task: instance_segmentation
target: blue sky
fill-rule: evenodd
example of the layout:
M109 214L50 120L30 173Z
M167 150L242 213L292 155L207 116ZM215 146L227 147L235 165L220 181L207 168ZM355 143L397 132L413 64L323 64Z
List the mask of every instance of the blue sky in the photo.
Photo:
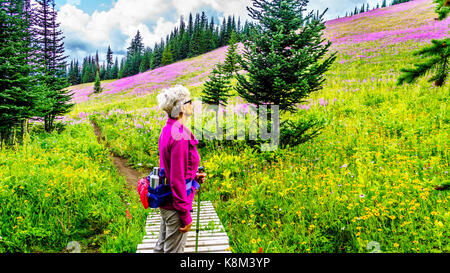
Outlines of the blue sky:
M127 47L138 30L142 33L145 46L153 47L155 42L159 42L163 38L179 23L180 15L184 15L185 22L189 14L204 11L208 17L214 16L216 23L221 22L224 16L233 15L240 16L243 23L248 18L246 7L252 4L250 0L116 0L55 0L59 19L65 38L66 55L71 59L77 59L81 61L87 55L94 55L98 49L101 61L105 58L107 49L109 45L119 59L124 56ZM360 6L364 3L368 3L372 7L383 0L309 0L308 9L323 11L327 6L329 10L326 15L326 19L333 19L353 10L355 6Z
M111 0L107 1L103 0L55 0L55 2L57 6L57 8L62 6L63 5L68 3L74 5L79 5L81 9L85 11L86 13L91 14L96 10L99 11L106 11L112 8L113 6L113 1Z

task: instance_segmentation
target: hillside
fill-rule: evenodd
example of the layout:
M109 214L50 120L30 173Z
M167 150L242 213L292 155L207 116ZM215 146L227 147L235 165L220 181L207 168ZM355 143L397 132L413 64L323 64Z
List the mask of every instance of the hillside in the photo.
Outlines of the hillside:
M331 41L333 45L332 49L340 52L340 58L336 62L343 63L357 61L363 59L368 61L383 54L389 54L394 55L398 54L397 46L402 46L402 51L406 45L409 50L417 49L420 44L428 42L432 39L440 39L448 34L450 19L435 21L434 5L431 0L416 0L409 2L375 10L349 17L332 20L326 23L325 37ZM70 87L69 89L75 91L74 102L80 103L89 99L112 94L143 95L152 94L156 91L177 84L194 87L201 85L206 80L212 67L219 62L223 62L228 47L223 47L203 55L162 67L130 77L117 80L104 82L102 86L104 90L101 94L89 96L93 93L93 83L89 83Z
M309 142L263 154L248 142L236 140L220 144L204 140L199 143L200 165L204 165L208 178L202 189L201 199L212 201L229 238L232 252L241 253L257 252L334 253L341 252L368 253L378 246L382 252L409 253L450 252L449 215L449 191L436 190L437 185L449 182L450 136L449 83L441 87L434 86L428 74L413 84L396 86L401 69L418 60L411 53L432 39L448 36L450 19L436 22L432 0L417 0L345 18L329 21L325 34L333 43L332 50L338 51L338 59L327 73L323 89L312 94L306 102L297 105L299 112L282 117L294 121L317 120L323 128L318 136ZM67 130L46 135L37 123L32 126L32 133L23 146L4 148L0 154L0 208L2 220L0 251L25 251L60 250L71 240L77 240L103 252L134 252L142 239L147 211L143 209L135 191L130 191L109 158L110 153L127 159L130 166L141 171L159 164L158 139L167 117L157 106L156 95L161 88L182 84L190 88L194 107L201 107L198 98L212 66L224 59L227 47L223 47L203 55L123 79L103 83L104 93L92 95L92 84L73 86L76 105L73 111L61 119ZM249 105L237 95L229 100L230 111L245 111ZM96 123L110 151L102 144L97 143L92 122ZM204 121L211 122L210 116L204 115Z

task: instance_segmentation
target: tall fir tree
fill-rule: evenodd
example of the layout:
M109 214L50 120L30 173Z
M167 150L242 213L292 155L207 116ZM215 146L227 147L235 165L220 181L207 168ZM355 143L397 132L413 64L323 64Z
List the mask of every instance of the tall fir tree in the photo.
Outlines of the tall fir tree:
M218 63L213 69L209 77L208 81L205 82L203 90L201 97L202 99L202 103L213 105L219 105L226 106L228 99L231 95L230 94L231 87L229 77L224 73L222 63Z
M102 90L101 85L100 76L99 72L97 72L95 81L94 86L94 93L100 93Z
M205 82L203 90L201 95L202 103L214 106L214 110L216 113L216 132L218 135L222 132L223 128L219 128L219 105L225 107L229 98L231 96L230 91L231 89L229 77L222 71L222 66L219 62L213 69L210 75L208 81Z
M240 63L243 69L249 72L248 77L243 75L237 75L238 83L237 90L243 98L252 103L259 104L266 103L278 105L280 110L295 111L295 104L303 101L310 93L320 90L325 79L324 75L336 58L336 52L327 57L331 42L326 42L322 37L325 26L323 20L324 13L305 26L305 22L315 16L312 11L305 17L301 16L305 10L308 0L276 0L272 1L264 0L253 0L254 8L248 7L250 17L258 21L257 31L253 31L245 45L244 53Z
M116 57L114 64L113 68L112 66L111 75L111 79L116 79L120 78L118 76L119 68L118 57Z
M69 85L65 76L66 66L66 61L67 56L64 55L64 45L62 33L60 29L60 23L57 22L57 12L55 9L55 2L48 0L37 0L33 10L33 18L34 16L33 29L34 41L39 50L34 56L40 66L40 83L47 89L42 95L42 99L46 99L48 103L41 105L41 115L43 115L45 124L45 130L48 132L54 131L55 126L54 122L56 117L69 113L74 104L70 103L73 93L71 93L65 88Z
M32 74L34 67L31 54L34 50L29 29L30 25L30 1L17 1L13 0L9 1L2 0L0 3L0 42L2 45L0 51L0 145L7 144L11 144L13 140L12 136L19 130L17 134L18 138L23 135L25 122L36 114L36 108L40 101L38 94L39 88Z
M245 75L236 75L238 82L236 89L240 96L249 102L257 105L276 105L281 112L296 112L296 103L302 103L312 93L321 89L325 79L325 75L336 58L336 53L329 53L331 42L327 41L322 37L325 26L323 16L327 10L317 16L312 11L304 17L303 14L306 10L308 0L253 0L253 7L248 7L249 16L257 22L256 31L252 31L248 39L244 44L244 52L240 62L241 67L249 73ZM314 134L306 135L306 131L314 126L315 122L297 125L305 135L298 135L297 138L303 142L311 138ZM270 128L277 130L277 124L271 124ZM281 139L282 146L288 144ZM271 114L271 107L267 111ZM299 144L298 140L295 144Z
M106 79L115 79L112 76L112 68L114 64L113 57L113 52L110 47L109 45L108 47L106 57L107 64L106 65Z
M163 53L162 56L161 65L164 66L173 63L173 57L172 52L170 48L170 46L169 46L165 48Z
M240 70L239 62L239 58L240 56L237 52L237 45L238 40L237 39L237 35L235 31L232 31L229 42L229 46L226 55L222 69L225 74L228 78L230 78L236 73Z

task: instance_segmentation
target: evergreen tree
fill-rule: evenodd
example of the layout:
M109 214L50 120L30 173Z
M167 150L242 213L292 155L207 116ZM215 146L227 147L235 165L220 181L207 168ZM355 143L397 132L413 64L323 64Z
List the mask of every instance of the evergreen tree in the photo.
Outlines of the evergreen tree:
M73 93L69 93L65 88L69 85L65 74L66 68L66 61L67 56L64 56L64 46L62 33L59 28L60 24L56 21L57 14L54 1L44 0L37 0L34 10L34 22L33 27L34 33L34 41L39 49L34 57L40 66L40 73L39 77L40 83L48 89L47 91L42 93L42 99L46 98L49 103L40 106L41 115L44 116L45 128L47 132L51 132L54 128L54 121L57 116L63 115L69 112L74 104L69 102Z
M192 12L191 14L190 12L188 22L188 26L187 30L189 37L191 37L193 33L194 29L193 20Z
M450 12L450 0L434 0L434 4L435 2L437 5L435 9L436 13L439 15L438 19L441 20L445 19L448 15Z
M223 72L221 64L220 63L214 67L210 75L209 76L209 80L205 82L203 90L201 96L203 103L216 106L215 110L216 114L216 132L219 133L219 117L218 113L219 109L218 105L226 106L229 97L231 97L230 90L231 89L229 77L226 76Z
M172 53L170 49L170 47L166 47L164 50L162 57L161 64L163 66L173 63L173 58Z
M430 72L434 72L434 74L429 81L432 82L439 87L443 86L448 76L449 72L450 44L450 38L446 38L441 40L431 40L432 44L421 49L413 53L413 55L423 58L427 58L427 60L423 62L414 64L416 68L402 68L401 71L403 73L399 78L397 82L398 86L404 83L412 83L418 78ZM435 0L438 5L436 11L439 12L439 4L445 5L444 0ZM440 18L445 19L445 17L440 16Z
M78 67L78 63L76 61L72 60L70 66L68 74L68 81L70 84L71 85L75 85L79 84L79 74L78 76L79 71L77 65Z
M312 11L305 18L302 13L306 11L308 0L253 0L253 7L248 7L249 16L257 22L256 31L252 31L248 39L244 44L244 53L240 63L241 67L248 72L247 75L236 75L238 82L236 89L240 96L249 102L258 105L266 104L271 105L277 105L282 112L296 112L296 103L301 103L313 92L320 90L325 80L325 73L336 59L336 53L328 53L331 43L322 38L325 27L323 16L326 11L317 17ZM308 129L313 127L314 123L299 125L304 133ZM297 136L297 138L305 141L312 137L311 135L304 137Z
M226 39L227 31L228 27L227 26L226 18L224 16L221 27L220 28L220 32L219 41L220 46L222 46L226 45L227 37Z
M150 65L149 56L146 52L146 55L145 53L142 59L141 64L139 67L139 72L144 72L150 69Z
M198 14L197 13L194 25L194 29L190 42L189 53L188 57L191 57L196 56L202 53L201 51L202 43L202 34L200 20L200 15Z
M112 68L114 64L113 61L113 52L110 47L109 45L108 48L106 56L107 65L106 68L106 79L113 79L112 74Z
M259 104L266 103L279 105L280 110L296 111L294 105L300 102L312 92L319 90L325 80L324 75L336 58L336 52L325 58L331 43L325 43L321 36L324 29L323 14L319 18L304 26L304 22L314 16L312 12L304 18L298 15L305 11L307 0L275 0L271 2L267 0L253 0L253 8L248 8L251 17L261 23L257 26L259 33L254 31L245 44L244 57L240 63L243 69L248 71L248 77L241 75L237 75L238 83L237 90L244 99L251 103Z
M2 0L0 3L0 42L2 46L0 48L0 146L4 143L10 144L13 140L12 136L16 134L17 128L20 128L19 140L24 131L24 125L27 119L32 118L36 113L36 106L40 103L38 93L39 89L31 74L35 67L31 61L31 52L34 50L31 44L31 36L29 31L30 23L30 5L29 1L6 1Z
M189 32L186 31L183 35L182 37L180 49L180 59L184 59L188 57L189 53L190 40L189 36Z
M226 106L228 98L231 96L229 92L231 90L229 77L223 71L223 67L220 62L219 64L215 66L209 76L209 80L205 82L203 91L201 96L202 100L202 103L213 105L219 105Z
M224 63L222 67L222 71L224 72L226 76L230 78L232 77L234 73L236 73L240 70L239 63L239 55L237 52L237 36L236 32L233 31L230 38L229 43L229 48L228 48Z
M111 71L111 79L116 79L120 78L118 76L119 69L118 58L116 57L114 65Z
M100 77L99 73L97 71L94 87L94 93L100 93L102 91Z
M386 0L383 0L381 7L382 8L387 7L387 5Z
M142 37L139 30L138 30L135 36L132 40L130 47L127 48L127 56L132 56L134 57L136 55L141 56L144 50L144 45L142 39Z

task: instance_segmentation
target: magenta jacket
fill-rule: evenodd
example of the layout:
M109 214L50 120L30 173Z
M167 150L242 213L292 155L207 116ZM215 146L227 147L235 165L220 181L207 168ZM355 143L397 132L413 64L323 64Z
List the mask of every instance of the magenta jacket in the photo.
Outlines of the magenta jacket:
M192 207L192 203L195 193L195 188L191 186L192 192L187 197L186 184L186 179L194 179L197 173L200 159L196 146L198 141L189 129L175 119L168 118L166 125L163 128L159 140L160 167L164 168L167 180L171 186L173 197L173 202L162 206L160 208L171 210L177 210L180 216L181 222L185 226L192 222L191 213Z

